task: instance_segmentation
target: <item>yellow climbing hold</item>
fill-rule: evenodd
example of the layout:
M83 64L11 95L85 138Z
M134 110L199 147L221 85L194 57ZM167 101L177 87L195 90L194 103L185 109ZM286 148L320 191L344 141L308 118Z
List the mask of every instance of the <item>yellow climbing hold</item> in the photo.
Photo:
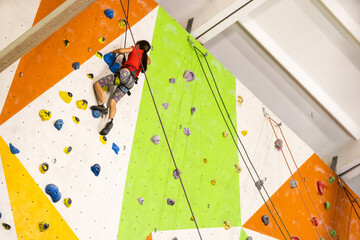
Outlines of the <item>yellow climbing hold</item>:
M191 221L194 221L194 219L192 215L190 218Z
M122 30L126 25L126 20L122 19L118 21L118 25Z
M249 131L244 130L240 132L242 133L241 134L244 136L246 136L248 132Z
M99 43L103 44L104 42L105 44L105 37L101 37L98 39Z
M243 98L241 96L237 96L237 103L240 105L242 105L243 102Z
M103 54L99 52L98 52L94 55L101 59L103 59Z
M227 220L224 224L224 226L225 230L229 230L231 228L231 224L229 220Z
M65 153L68 154L72 151L72 147L70 145L68 148L67 146L64 150Z
M216 180L214 178L212 181L211 179L211 184L215 186L216 184Z
M71 198L65 198L64 201L64 205L68 208L71 206L72 202Z
M75 123L77 124L81 121L80 120L78 117L74 116L72 118Z
M44 109L43 109L39 111L39 115L42 121L46 121L50 119L51 117L51 112Z
M242 170L241 166L238 164L234 164L237 174L238 172L239 174Z
M86 109L88 105L88 104L87 100L83 100L85 99L76 101L76 105L79 109L86 110Z
M223 137L226 138L228 137L228 132L224 131L223 133Z
M50 225L48 222L44 221L39 224L39 228L41 232L47 231L49 229Z
M88 78L93 79L94 78L94 74L90 73L88 73L87 76Z
M204 157L203 161L206 165L208 162L209 161L205 158Z
M50 166L46 163L42 163L39 167L40 172L43 174L44 174L48 171L49 167Z
M107 138L105 136L101 135L100 136L100 141L105 145L107 142Z
M63 91L59 91L59 95L65 103L70 103L72 99L73 96L72 93Z

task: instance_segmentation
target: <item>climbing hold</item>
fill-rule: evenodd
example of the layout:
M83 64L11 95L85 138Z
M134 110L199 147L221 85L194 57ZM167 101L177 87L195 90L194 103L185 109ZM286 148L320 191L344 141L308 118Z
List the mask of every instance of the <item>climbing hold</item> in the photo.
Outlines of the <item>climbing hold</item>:
M325 208L327 211L330 207L330 203L328 201L324 203Z
M55 128L59 131L60 131L64 123L62 119L58 119L54 124Z
M0 220L2 216L2 215L1 211L0 214Z
M270 219L267 215L263 215L261 219L265 226L266 226L270 223Z
M103 54L100 52L98 52L95 54L98 58L103 59Z
M177 239L179 238L175 237L171 240L179 240Z
M126 20L122 19L118 21L118 25L122 30L126 25Z
M136 200L139 202L142 206L144 202L144 197L141 197Z
M163 103L162 105L165 110L167 110L169 106L169 103Z
M95 164L91 167L91 171L95 174L93 175L98 176L101 170L101 168L99 164Z
M237 174L238 172L239 174L242 170L241 166L238 164L234 164Z
M107 142L107 140L106 136L100 135L100 137L99 137L101 142L105 145Z
M43 232L49 229L50 226L48 222L44 221L40 223L39 224L39 228L41 232Z
M22 71L21 73L20 71L19 77L22 77L23 75Z
M206 165L208 162L209 161L205 158L204 157L203 161Z
M99 118L101 116L101 112L98 110L92 110L92 116L95 118Z
M80 63L78 62L74 62L72 65L73 69L76 70L80 68Z
M2 223L2 227L3 226L5 230L10 230L11 228L12 227L8 224L4 223Z
M291 236L291 240L299 240L301 239L295 236Z
M335 230L333 229L331 229L330 233L332 237L335 237L337 234Z
M188 136L192 133L191 132L189 128L184 128L184 130L183 130L185 135Z
M51 117L51 112L44 109L43 109L39 111L39 115L42 121L46 121L50 119Z
M104 11L105 16L111 19L112 19L114 14L114 10L112 9L108 9Z
M65 47L66 48L69 46L70 42L66 39L62 40L64 41Z
M91 50L90 46L89 48L88 46L88 52L92 51Z
M78 117L74 116L73 115L72 119L77 125L80 121L80 119Z
M328 180L331 184L335 181L335 177L330 177Z
M175 169L173 172L173 175L175 179L178 179L180 177L181 171L179 169Z
M84 100L80 100L76 101L76 105L79 109L86 110L86 109L88 105L88 104L87 100L83 99Z
M58 202L61 198L61 194L57 186L53 184L48 184L45 189L46 194L48 194L51 198L54 203Z
M323 195L323 194L325 187L325 182L321 181L317 181L317 189L319 194L322 195Z
M154 143L152 144L158 145L160 140L160 136L158 135L156 135L150 138L150 140Z
M112 147L112 151L113 149L115 153L118 154L119 150L120 150L118 146L114 143L113 143Z
M194 217L192 215L190 218L191 221L194 221Z
M191 115L193 115L196 110L196 107L192 107L191 110Z
M250 236L249 236L245 239L248 240L252 240L254 239Z
M48 163L44 162L45 163L42 163L39 167L40 172L43 174L44 174L48 171L49 167Z
M93 79L94 78L94 74L92 73L88 73L87 76L88 78Z
M194 72L190 71L192 70L189 70L185 71L185 72L183 76L186 80L188 82L195 80L195 76Z
M10 143L9 145L11 153L13 154L17 154L20 153L19 149L18 149Z
M275 144L275 147L278 151L282 149L283 145L283 141L281 139L277 139L274 144Z
M100 44L104 44L105 42L105 37L100 37L98 40Z
M65 153L68 154L72 151L72 147L70 145L68 148L67 146L64 150Z
M248 132L249 131L243 130L245 131L241 131L241 134L244 136L246 136Z
M168 198L167 200L167 204L171 206L173 206L175 204L175 200Z
M223 135L224 138L227 138L228 136L228 132L224 131L222 135Z
M176 82L176 79L174 78L170 78L169 81L172 85L173 84Z
M316 217L312 217L312 219L311 220L314 226L318 226L319 222L317 218Z
M216 180L214 178L212 181L211 179L211 184L215 186L216 184Z
M224 226L225 230L229 230L231 228L231 224L229 220L227 220L224 224Z
M59 91L59 95L64 102L66 103L70 103L72 99L73 96L72 93L63 91Z
M242 105L243 102L243 98L241 96L237 96L237 103L240 105Z
M298 182L295 180L290 180L289 184L290 182L290 185L291 188L296 188L298 186Z
M259 190L261 190L262 186L263 186L264 182L263 180L260 180L256 182L255 185L258 189Z
M64 201L64 205L68 208L71 206L72 202L71 198L65 198Z

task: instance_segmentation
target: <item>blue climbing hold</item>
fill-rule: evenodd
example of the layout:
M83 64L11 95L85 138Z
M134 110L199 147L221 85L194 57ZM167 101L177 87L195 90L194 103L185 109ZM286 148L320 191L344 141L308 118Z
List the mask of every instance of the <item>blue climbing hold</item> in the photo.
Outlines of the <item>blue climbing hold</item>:
M95 164L91 167L91 171L95 174L93 175L98 176L100 172L101 168L99 164Z
M76 70L80 68L80 63L78 62L74 62L72 65L73 69Z
M0 219L2 217L2 213L0 211Z
M51 198L54 203L58 202L61 198L61 194L57 186L53 184L48 184L45 189L46 194L48 194Z
M118 146L114 143L113 143L112 148L115 152L117 155L119 151L120 150Z
M114 10L112 9L108 9L104 11L105 16L111 19L112 19L114 14Z
M99 118L101 114L101 112L97 110L92 110L92 116L95 118Z
M9 146L10 146L10 150L12 154L17 154L21 152L14 146L10 143Z
M55 123L54 125L56 129L60 131L64 123L62 119L58 119Z
M110 69L112 73L116 73L120 68L120 64L118 62L114 62L114 63L111 67L110 65Z

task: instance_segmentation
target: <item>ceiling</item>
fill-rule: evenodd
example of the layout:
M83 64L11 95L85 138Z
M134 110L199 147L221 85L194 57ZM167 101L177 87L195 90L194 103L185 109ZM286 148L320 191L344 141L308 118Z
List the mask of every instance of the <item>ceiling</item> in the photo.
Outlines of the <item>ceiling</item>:
M360 0L246 0L200 0L194 1L158 0L156 1L186 29L188 19L194 18L191 33L213 55L226 67L290 128L300 137L329 165L333 156L338 156L337 172L340 173L360 163ZM344 176L353 189L360 193L360 183L354 180L360 173L360 167L354 169L348 178Z

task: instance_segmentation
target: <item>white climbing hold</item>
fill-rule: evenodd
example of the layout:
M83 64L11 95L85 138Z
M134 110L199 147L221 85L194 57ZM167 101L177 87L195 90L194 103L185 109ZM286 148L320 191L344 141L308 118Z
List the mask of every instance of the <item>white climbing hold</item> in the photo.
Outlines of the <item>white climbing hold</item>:
M169 103L163 103L162 105L165 110L167 110L169 106Z
M192 70L187 70L184 74L183 76L186 80L188 82L195 80L195 76L194 72L190 71Z
M188 136L192 133L191 132L189 128L184 128L184 130L183 130L185 135Z
M160 140L160 136L158 135L156 135L150 138L150 140L156 145L158 145Z
M141 197L136 200L139 202L142 206L144 202L144 197Z

